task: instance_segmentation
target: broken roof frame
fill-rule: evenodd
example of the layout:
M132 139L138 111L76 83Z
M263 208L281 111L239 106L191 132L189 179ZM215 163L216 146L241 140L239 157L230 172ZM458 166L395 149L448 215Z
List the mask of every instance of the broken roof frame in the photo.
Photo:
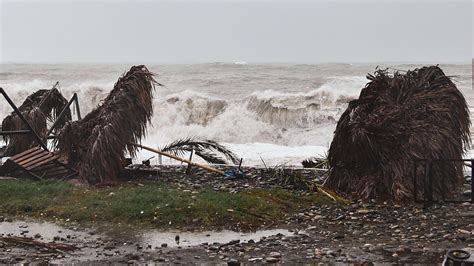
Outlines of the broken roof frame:
M50 136L53 131L57 126L59 122L66 113L66 110L75 102L75 107L78 119L81 120L81 115L79 103L77 94L75 92L66 106L63 109L59 115L56 120L48 131L44 140L39 135L33 128L31 125L21 113L18 108L8 95L4 89L0 86L0 92L12 108L15 114L21 119L28 129L26 130L4 131L0 130L0 136L6 135L27 134L33 134L33 135L39 146L41 146L44 150L49 151L47 144L47 139L56 138L56 136Z
M48 131L44 139L39 136L39 135L27 120L22 114L3 88L0 86L0 92L12 108L15 114L17 114L28 129L24 130L6 131L0 130L0 136L6 135L25 134L33 134L34 138L40 147L33 148L15 155L8 160L24 172L37 179L41 180L48 174L53 174L57 175L62 173L63 175L61 179L66 179L77 174L76 170L71 168L65 163L58 160L58 156L50 152L47 146L47 140L58 137L51 134L67 111L74 102L78 119L81 119L81 116L78 97L76 93L72 96L68 103L61 111L56 120ZM33 171L42 168L42 175L39 175ZM0 158L3 157L0 152Z
M27 130L5 131L0 131L0 135L5 135L24 134L33 134L35 139L41 147L47 151L49 151L49 150L46 144L41 138L31 125L21 113L17 107L2 87L0 87L0 92L12 108L17 115L19 116L23 123L27 126Z

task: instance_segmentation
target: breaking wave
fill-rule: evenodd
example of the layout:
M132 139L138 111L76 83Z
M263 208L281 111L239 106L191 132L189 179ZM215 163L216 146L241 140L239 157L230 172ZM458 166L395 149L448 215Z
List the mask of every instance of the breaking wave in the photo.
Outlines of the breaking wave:
M200 92L189 90L171 93L158 87L154 98L154 115L145 142L164 143L180 137L196 135L222 142L231 143L272 143L282 145L327 145L330 139L338 117L346 107L347 102L356 97L365 81L363 77L340 77L332 79L318 88L310 91L293 93L270 90L257 91L245 96L232 99L226 99ZM68 85L61 87L61 92L68 98L77 93L79 97L82 113L85 114L90 111L104 99L113 86L112 82L88 82ZM17 104L21 103L30 93L36 90L51 87L49 83L37 79L30 82L7 84L2 85ZM8 106L2 105L0 112L0 116L4 117L10 110Z
M218 63L199 65L187 65L151 66L152 71L163 74L156 78L167 87L157 87L154 99L154 115L146 137L143 141L146 146L157 147L182 137L195 136L212 139L225 144L245 158L244 165L260 165L262 157L268 163L288 163L298 165L302 159L324 152L329 145L338 119L351 99L357 98L360 91L367 81L364 75L373 71L376 65L325 64L315 65L255 65L236 62L232 64ZM83 116L93 109L108 95L119 75L130 66L120 65L9 65L3 67L0 73L0 86L4 88L16 104L20 105L26 97L36 90L50 88L59 80L61 86L60 90L66 98L70 98L74 93L78 94ZM447 65L446 70L449 75L458 76L455 80L458 86L469 99L474 99L474 93L471 88L471 66ZM11 110L7 103L0 98L0 118L5 117ZM395 67L402 69L414 68L413 64ZM149 156L143 151L141 156Z

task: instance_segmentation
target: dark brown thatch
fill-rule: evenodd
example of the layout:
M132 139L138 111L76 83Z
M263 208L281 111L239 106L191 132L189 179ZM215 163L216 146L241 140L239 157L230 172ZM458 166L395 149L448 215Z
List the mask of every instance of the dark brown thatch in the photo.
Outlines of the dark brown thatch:
M45 138L47 131L47 121L53 122L57 119L60 113L67 105L68 101L66 100L55 86L51 89L47 90L39 90L29 96L18 109L30 124L40 137ZM6 135L3 137L7 145L5 153L6 156L11 156L17 154L39 144L31 133L26 135ZM27 127L16 113L13 112L2 121L2 130L7 131L24 130L28 129ZM60 120L57 128L61 128L66 122L71 120L71 114L69 108L68 108L63 118Z
M113 89L102 104L81 120L67 123L60 132L58 142L58 148L61 154L68 157L70 164L77 169L81 177L91 183L110 183L115 182L119 174L123 170L124 153L128 151L134 157L137 148L129 143L139 142L146 131L146 125L150 120L153 112L152 95L155 85L159 85L145 66L134 66L116 82Z
M414 188L412 179L415 159L461 159L465 148L470 144L469 129L470 125L469 110L465 99L462 94L437 65L408 71L405 75L398 72L391 75L385 70L379 70L367 77L370 81L360 93L359 99L350 102L348 107L339 120L328 156L331 169L326 185L355 198L370 199L368 198L389 199L396 201L412 200ZM452 194L462 179L462 163L434 163L433 168L433 194L435 199L441 199ZM422 182L418 181L418 191L423 193Z

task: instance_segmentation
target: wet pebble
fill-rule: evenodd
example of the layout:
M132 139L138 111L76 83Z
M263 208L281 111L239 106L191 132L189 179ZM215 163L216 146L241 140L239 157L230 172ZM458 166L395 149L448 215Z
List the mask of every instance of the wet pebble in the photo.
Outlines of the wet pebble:
M281 258L281 253L277 252L270 252L269 257Z
M271 257L267 257L266 260L267 263L274 263L279 261L280 260L279 258Z
M227 265L230 266L239 266L241 265L239 261L235 259L230 259L229 261L228 259Z

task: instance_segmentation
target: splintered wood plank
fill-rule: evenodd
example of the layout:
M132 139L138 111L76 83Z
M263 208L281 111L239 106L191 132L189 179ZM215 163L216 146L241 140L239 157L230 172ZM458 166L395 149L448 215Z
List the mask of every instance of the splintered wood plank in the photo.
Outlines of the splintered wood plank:
M24 151L9 158L9 160L14 160L20 157L32 152L36 150L38 150L41 148L39 147L35 147L33 148L32 148L28 150Z
M43 150L39 149L38 149L19 157L13 160L12 161L16 162L14 163L20 164L24 161L27 160L32 157L43 153Z
M38 163L31 165L30 166L25 168L27 170L31 170L43 164L46 164L55 160L59 156L52 156L52 157L44 159L44 160L38 162Z
M44 154L35 158L33 158L21 164L21 166L26 167L24 168L37 164L43 164L40 162L42 162L54 156L54 155L51 154L49 152L48 154Z
M25 167L25 165L30 163L31 162L36 161L36 160L44 157L48 155L48 153L41 153L43 152L36 154L33 156L28 157L30 158L24 159L18 159L16 162L17 164L23 167Z

